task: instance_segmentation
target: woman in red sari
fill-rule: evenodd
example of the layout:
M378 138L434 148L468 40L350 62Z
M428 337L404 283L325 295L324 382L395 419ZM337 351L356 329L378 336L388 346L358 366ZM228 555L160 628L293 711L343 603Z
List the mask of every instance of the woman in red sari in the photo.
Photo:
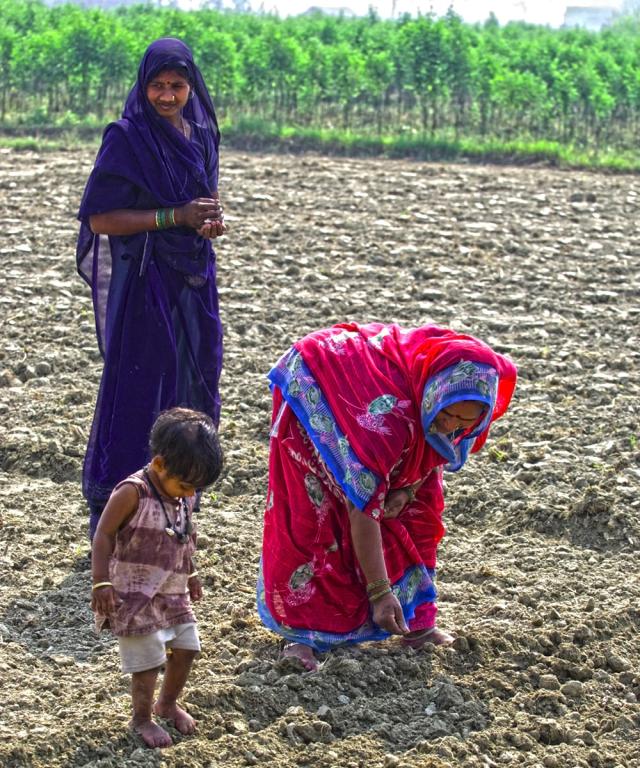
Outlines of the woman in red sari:
M452 642L452 637L436 627L436 590L434 585L437 545L444 534L442 468L456 472L484 444L491 424L506 411L516 384L516 369L513 363L477 339L435 326L407 330L395 325L346 323L315 332L295 343L270 372L273 403L268 492L258 593L258 609L263 623L287 639L284 654L297 657L309 671L318 667L314 651L324 652L339 644L377 640L399 633L410 646Z

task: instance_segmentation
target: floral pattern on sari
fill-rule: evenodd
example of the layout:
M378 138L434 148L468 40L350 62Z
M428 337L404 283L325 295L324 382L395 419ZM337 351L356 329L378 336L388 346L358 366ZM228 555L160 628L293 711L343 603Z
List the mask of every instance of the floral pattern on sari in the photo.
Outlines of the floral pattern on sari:
M321 346L324 346L335 354L340 355L344 354L344 343L350 339L355 339L360 335L355 332L344 330L341 331L333 335L328 336L325 340L319 342Z
M377 349L381 349L384 338L392 334L388 327L384 327L380 332L373 336L368 339L368 343Z
M365 413L358 415L356 419L359 425L368 430L379 434L390 435L391 431L385 423L385 416L390 413L397 407L402 410L411 407L411 401L407 400L399 400L395 396L388 394L383 394L370 402Z

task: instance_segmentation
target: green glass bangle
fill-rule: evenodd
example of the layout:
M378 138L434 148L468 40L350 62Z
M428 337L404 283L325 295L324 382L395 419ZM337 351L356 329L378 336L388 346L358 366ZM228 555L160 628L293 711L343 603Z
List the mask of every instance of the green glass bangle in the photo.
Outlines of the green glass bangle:
M156 229L163 229L176 226L175 217L175 208L158 208L155 213L155 217Z

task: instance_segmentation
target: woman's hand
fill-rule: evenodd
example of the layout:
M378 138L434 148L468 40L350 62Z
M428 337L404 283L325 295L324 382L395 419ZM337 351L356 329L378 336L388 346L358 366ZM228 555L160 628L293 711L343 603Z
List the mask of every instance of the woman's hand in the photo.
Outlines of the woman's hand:
M174 218L177 226L183 226L193 228L201 234L201 229L209 234L202 234L203 237L217 237L225 232L223 210L219 200L214 198L198 198L183 206L174 210Z
M112 585L100 587L93 591L91 597L91 608L97 613L102 616L109 616L115 612L115 592Z
M199 578L196 575L188 579L188 586L190 598L192 602L196 602L202 599L203 593L202 585Z
M225 233L226 229L224 222L223 209L217 196L217 192L213 192L211 198L198 198L183 206L173 208L173 217L170 216L167 222L172 221L177 226L189 227L197 231L202 237L211 238L218 237ZM90 216L89 221L91 230L95 234L122 236L157 230L158 226L157 209L146 210L120 209Z
M373 621L382 629L392 634L397 634L404 635L410 631L404 620L402 609L400 603L392 591L372 602L373 612Z
M206 239L214 239L226 233L226 226L223 221L219 221L215 222L211 221L212 222L205 223L197 232L200 236Z
M390 490L385 499L384 518L397 518L409 502L413 500L414 495L410 487L402 488Z
M214 192L213 202L217 204L217 218L206 219L202 227L197 230L197 233L202 237L206 239L214 239L223 235L226 233L226 226L224 222L223 208L220 202L216 192Z

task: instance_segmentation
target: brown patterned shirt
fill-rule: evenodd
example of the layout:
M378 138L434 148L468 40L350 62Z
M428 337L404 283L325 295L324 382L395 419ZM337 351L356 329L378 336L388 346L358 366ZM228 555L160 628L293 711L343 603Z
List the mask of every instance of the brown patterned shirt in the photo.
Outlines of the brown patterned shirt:
M108 627L116 636L146 635L177 624L195 622L187 584L189 575L193 570L192 558L196 545L195 522L192 517L192 531L186 542L180 543L177 537L166 534L167 520L161 504L149 486L141 470L122 481L115 490L125 483L132 483L139 493L138 508L124 526L117 532L114 550L109 563L109 577L116 593L114 614L108 616L96 615L96 628L100 630ZM160 495L170 520L175 521L178 513L175 499ZM187 499L192 516L195 497Z

